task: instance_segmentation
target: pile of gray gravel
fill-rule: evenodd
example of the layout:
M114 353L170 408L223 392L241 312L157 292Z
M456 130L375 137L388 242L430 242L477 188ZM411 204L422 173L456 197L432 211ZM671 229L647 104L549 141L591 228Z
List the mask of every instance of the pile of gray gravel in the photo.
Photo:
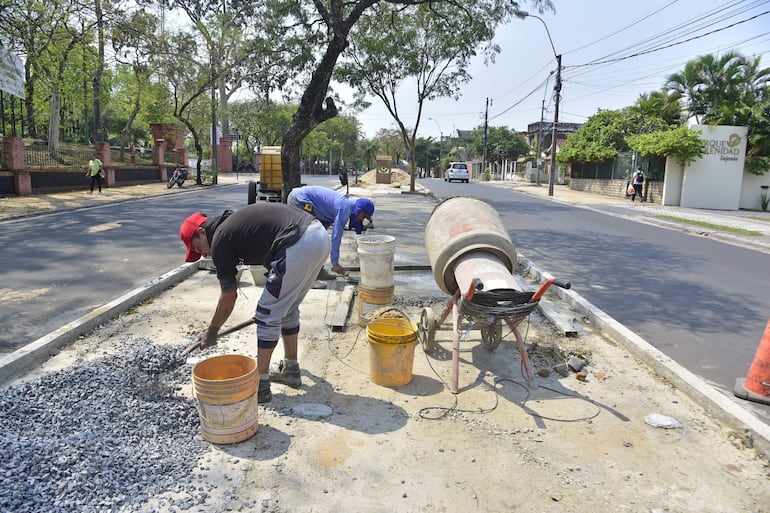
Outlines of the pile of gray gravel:
M190 382L190 367L184 365L177 348L155 344L147 338L124 337L111 353L0 391L0 512L98 512L139 511L142 503L168 492L184 497L188 505L205 502L206 493L198 489L191 477L199 458L210 447L199 438L199 418L192 400L174 394L181 384Z

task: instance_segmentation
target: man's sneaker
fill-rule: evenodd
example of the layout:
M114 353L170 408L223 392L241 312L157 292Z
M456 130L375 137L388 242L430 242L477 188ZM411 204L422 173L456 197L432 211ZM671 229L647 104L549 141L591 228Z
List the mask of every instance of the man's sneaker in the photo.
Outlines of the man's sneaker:
M258 404L268 403L272 401L272 395L270 387L270 380L260 380L259 383L257 395L258 400Z
M299 388L301 385L301 378L300 369L298 363L287 363L283 360L281 360L277 370L272 370L270 373L270 380L278 383L282 383L294 388Z

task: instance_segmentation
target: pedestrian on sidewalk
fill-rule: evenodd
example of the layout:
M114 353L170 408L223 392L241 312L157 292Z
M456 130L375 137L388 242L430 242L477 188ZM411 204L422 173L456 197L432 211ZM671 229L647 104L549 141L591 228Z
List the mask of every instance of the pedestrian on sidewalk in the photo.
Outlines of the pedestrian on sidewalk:
M198 338L200 349L217 344L217 334L232 313L237 297L237 266L241 263L248 265L262 265L268 269L267 279L257 304L254 319L257 326L257 361L259 377L258 403L270 402L272 398L270 387L271 381L283 383L295 388L301 387L301 377L298 359L298 342L300 327L299 307L312 285L329 252L330 240L322 224L307 213L281 203L260 202L235 211L227 210L213 218L197 212L185 219L180 228L180 236L187 249L185 260L193 263L203 256L211 256L220 285L220 293L216 308L208 328ZM270 370L271 357L280 337L283 341L284 357L274 371Z
M634 202L637 194L642 202L643 201L642 192L643 185L644 181L644 174L641 168L638 166L632 177L632 185L634 189L634 193L631 197L631 201Z
M101 195L102 191L103 165L101 160L99 159L97 154L93 154L88 164L88 170L86 173L86 177L90 177L90 187L89 194L93 194L94 186L98 184L98 191Z
M351 199L346 195L329 188L318 186L306 186L292 189L287 199L287 204L307 211L320 221L327 230L332 226L330 258L333 271L339 275L344 275L346 271L339 263L340 249L342 238L347 223L348 229L355 230L356 234L360 234L370 227L374 210L374 203L369 199L365 198ZM328 274L323 267L318 277L319 280L332 279L336 276ZM368 225L362 224L366 218Z

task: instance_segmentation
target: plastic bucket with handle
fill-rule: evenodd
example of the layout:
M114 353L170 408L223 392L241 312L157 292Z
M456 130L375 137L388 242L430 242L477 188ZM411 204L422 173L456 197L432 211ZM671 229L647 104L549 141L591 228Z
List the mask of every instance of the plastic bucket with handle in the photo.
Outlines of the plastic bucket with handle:
M220 355L203 360L194 366L192 373L193 379L193 390L200 418L203 438L216 444L233 444L247 439L255 434L258 428L258 409L257 392L259 381L256 359L247 356L237 355Z
M416 325L407 319L397 318L380 318L367 324L366 328L369 348L369 365L371 381L377 384L387 386L402 386L411 382L413 369L414 351L418 333Z

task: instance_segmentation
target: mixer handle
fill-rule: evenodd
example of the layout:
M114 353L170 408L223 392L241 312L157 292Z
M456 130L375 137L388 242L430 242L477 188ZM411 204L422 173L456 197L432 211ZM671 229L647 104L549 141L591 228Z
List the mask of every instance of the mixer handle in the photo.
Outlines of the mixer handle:
M551 285L555 285L565 289L570 289L572 283L554 279L556 278L549 278L544 281L533 295L529 302L534 302L539 301Z

